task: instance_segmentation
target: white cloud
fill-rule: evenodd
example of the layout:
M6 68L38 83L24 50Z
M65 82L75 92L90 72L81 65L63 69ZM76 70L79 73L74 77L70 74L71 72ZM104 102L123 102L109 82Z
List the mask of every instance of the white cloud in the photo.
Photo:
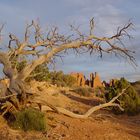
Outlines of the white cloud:
M79 3L80 6L81 7L76 10L75 11L74 15L72 15L68 16L65 20L65 22L70 22L68 21L76 22L78 26L78 24L82 25L81 27L83 31L87 30L88 24L90 19L93 17L95 18L95 25L96 23L95 33L97 33L99 35L103 34L106 35L113 35L114 33L114 31L116 31L118 26L124 25L128 20L127 18L123 17L122 10L117 8L109 2L110 2L110 0L100 1L96 0L92 1L93 0L87 0L86 2L83 0L76 0L76 2L72 1L70 1L68 2L72 4L77 3L75 4Z

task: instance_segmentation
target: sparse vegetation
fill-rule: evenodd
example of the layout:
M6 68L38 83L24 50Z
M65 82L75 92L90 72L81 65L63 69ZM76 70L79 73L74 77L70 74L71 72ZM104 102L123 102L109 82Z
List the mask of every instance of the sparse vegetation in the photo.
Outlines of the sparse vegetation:
M43 64L38 66L32 71L31 76L28 77L27 80L31 80L35 79L37 81L49 81L50 79L50 73L48 68L47 65Z
M15 120L12 122L11 123L12 127L17 129L21 129L25 131L31 130L42 131L46 130L46 122L45 118L44 113L41 112L35 109L31 108L26 108L16 113L15 114Z
M28 79L30 80L35 79L37 81L46 81L54 85L56 84L58 86L67 87L71 87L75 84L75 80L76 81L74 77L70 76L69 74L65 74L61 71L55 72L57 71L50 72L48 68L46 67L48 66L42 65L38 66L31 74L31 78Z
M28 81L34 80L39 81L49 81L50 80L50 76L51 76L48 68L46 64L43 64L38 66L31 72L30 76L25 80ZM23 71L23 69L27 64L27 60L24 58L23 58L19 61L14 60L12 63L13 63L13 67L17 67L16 68L18 71L19 73L22 69Z
M137 81L130 84L135 88L135 89L138 93L139 97L140 95L140 81Z
M65 74L61 71L58 72L54 71L55 72L51 72L50 75L51 82L52 84L56 84L58 86L67 87L65 86L69 87L72 87L75 83L76 82L75 78L70 75L66 74Z
M114 97L118 95L121 91L123 89L127 88L126 91L126 93L118 98L119 99L115 101L120 104L123 109L124 107L124 112L130 115L134 115L135 114L140 113L140 98L135 90L127 80L123 78L121 78L121 79L115 82L114 85L107 87L106 86L106 90L107 90L105 94L106 100L107 102L111 100ZM117 113L122 113L118 108L114 107L113 108L114 112Z
M93 89L89 87L76 87L73 91L78 94L82 96L91 96L93 93Z
M94 95L98 97L104 98L105 88L103 87L98 87L94 89Z
M72 87L75 83L76 82L75 78L68 74L64 74L63 71L49 71L49 70L46 64L42 64L42 65L37 66L32 72L30 76L25 80L28 81L34 80L39 81L46 81L50 83L55 85L56 84L58 86L67 87L65 86L70 87ZM17 67L15 68L17 68L19 72L26 66L27 62L24 58L23 60L19 62L16 65L15 61L14 61L13 65Z

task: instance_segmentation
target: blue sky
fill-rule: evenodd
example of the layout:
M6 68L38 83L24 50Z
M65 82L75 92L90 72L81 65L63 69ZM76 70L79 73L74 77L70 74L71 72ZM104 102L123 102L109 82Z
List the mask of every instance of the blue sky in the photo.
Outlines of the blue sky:
M97 71L101 76L101 80L107 80L112 78L121 77L125 77L131 81L140 80L140 19L140 0L0 0L0 23L5 23L5 28L3 34L5 39L3 42L6 42L6 40L8 33L14 33L21 37L24 30L25 24L28 21L39 19L42 27L53 26L57 25L63 33L68 33L69 29L69 24L80 25L81 31L85 32L89 31L88 30L89 21L93 16L95 20L95 34L100 36L111 35L115 32L118 26L122 26L127 23L130 18L134 24L134 30L131 30L130 33L134 38L130 41L125 42L127 46L136 51L135 57L137 61L138 67L134 68L123 59L114 58L114 56L104 56L102 60L97 55L91 56L87 55L75 55L71 53L67 56L64 57L64 61L62 62L58 59L56 66L56 70L62 70L67 73L74 71L78 72L82 72L88 75L89 73ZM2 45L7 45L4 43L2 43Z

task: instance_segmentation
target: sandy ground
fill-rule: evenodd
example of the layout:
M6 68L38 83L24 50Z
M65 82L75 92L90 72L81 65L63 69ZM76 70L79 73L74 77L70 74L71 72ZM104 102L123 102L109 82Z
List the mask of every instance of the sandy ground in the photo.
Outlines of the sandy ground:
M140 140L140 115L135 116L119 115L115 115L110 112L110 111L105 110L101 110L96 112L88 119L76 119L65 116L61 114L58 114L50 112L46 112L46 118L47 122L50 126L47 131L43 132L26 132L14 130L10 129L5 123L4 121L0 121L0 140ZM38 98L40 98L47 101L56 106L58 106L63 107L72 111L79 114L83 114L85 112L90 108L95 105L97 105L103 101L98 98L94 97L83 97L69 91L69 89L62 89L55 87L49 87L43 83L40 85L38 84L34 85L33 89L38 92ZM41 88L38 87L40 86Z
M139 140L140 138L140 119L138 125L138 118L128 118L126 119L125 117L117 118L110 118L103 116L99 118L94 116L91 118L87 120L82 120L70 118L62 115L54 115L55 119L59 120L59 122L57 125L52 131L50 135L50 140L53 140L57 133L57 137L64 140ZM136 121L137 123L134 122Z

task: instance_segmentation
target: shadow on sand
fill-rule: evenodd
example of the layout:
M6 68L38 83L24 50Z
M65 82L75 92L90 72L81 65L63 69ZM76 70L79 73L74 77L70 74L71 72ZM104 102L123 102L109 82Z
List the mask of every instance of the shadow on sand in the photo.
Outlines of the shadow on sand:
M81 96L79 97L75 95L70 94L62 93L63 95L75 101L82 103L86 105L95 106L100 104L104 102L103 101L99 99L95 99L90 97L90 99L87 99ZM76 94L76 93L75 92L75 94Z

